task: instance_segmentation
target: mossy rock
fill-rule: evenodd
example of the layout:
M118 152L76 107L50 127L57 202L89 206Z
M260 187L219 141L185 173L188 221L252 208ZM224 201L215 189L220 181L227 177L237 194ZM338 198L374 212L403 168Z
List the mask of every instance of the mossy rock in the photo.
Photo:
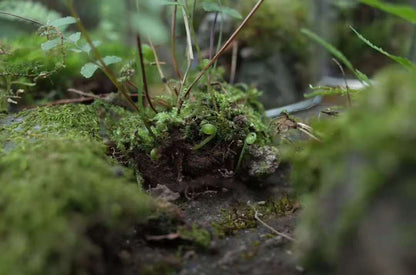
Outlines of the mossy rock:
M416 174L413 168L416 161L416 128L414 124L416 117L416 79L412 73L390 69L377 76L375 86L363 91L356 105L336 119L323 121L315 124L315 129L323 135L322 143L314 142L304 145L304 149L294 156L292 178L294 185L300 193L304 194L304 209L297 232L298 250L301 259L307 270L313 274L382 274L386 272L390 274L412 274L414 269L416 242L415 204L416 200Z
M1 122L0 147L4 149L0 153L0 183L2 191L0 195L0 207L2 215L0 222L0 245L4 252L0 260L0 274L98 274L102 273L119 261L117 250L121 236L137 225L145 222L150 214L155 213L156 205L141 189L126 169L122 168L106 155L106 146L92 135L98 131L98 125L87 106L67 106L60 108L43 108L22 113L20 117L5 117Z

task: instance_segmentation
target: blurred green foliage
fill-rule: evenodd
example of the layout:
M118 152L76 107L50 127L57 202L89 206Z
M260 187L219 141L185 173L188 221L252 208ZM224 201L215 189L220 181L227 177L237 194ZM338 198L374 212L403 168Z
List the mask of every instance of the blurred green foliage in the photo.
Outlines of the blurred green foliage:
M333 268L341 267L352 246L351 239L359 238L356 234L358 228L372 212L378 202L382 204L386 194L395 201L390 205L391 209L399 208L407 210L414 208L415 194L414 183L416 179L413 167L416 160L414 152L415 148L416 130L414 123L416 116L415 106L416 102L416 79L413 73L404 72L401 68L385 70L376 77L376 85L360 93L357 104L338 117L333 119L320 121L313 124L314 129L322 136L322 142L308 142L304 144L297 144L303 149L294 154L292 160L293 165L292 178L293 184L297 191L305 196L304 209L298 231L300 253L307 269L321 274L325 271L331 274L335 272ZM383 220L376 221L375 227L384 228L389 232L394 232L389 238L399 239L416 230L416 224L408 224L409 220L404 212L403 217L393 224L377 224ZM414 251L416 245L414 241L405 246L399 244L400 254L410 256L410 251ZM360 239L360 244L364 244L366 237ZM385 247L381 244L374 249Z

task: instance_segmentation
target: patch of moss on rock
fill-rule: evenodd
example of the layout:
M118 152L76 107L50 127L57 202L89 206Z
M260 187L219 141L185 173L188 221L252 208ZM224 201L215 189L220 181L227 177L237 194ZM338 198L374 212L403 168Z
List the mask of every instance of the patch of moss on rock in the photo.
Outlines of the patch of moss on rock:
M0 274L71 274L100 273L121 264L117 250L121 236L138 224L146 222L148 216L156 211L156 203L144 193L127 170L118 165L106 155L107 148L98 137L99 125L95 107L80 105L68 105L59 107L43 108L23 112L16 116L7 116L0 121L0 148L0 184L2 191L0 195L0 210L3 216L0 220L0 245L5 252L0 260Z
M416 242L415 204L416 198L416 174L413 168L416 162L416 124L416 79L412 73L390 69L377 76L375 85L363 92L356 105L338 118L319 122L313 126L323 134L322 143L314 142L304 145L304 149L294 157L292 179L299 192L305 194L304 209L297 232L298 250L306 269L313 274L380 274L386 270L393 274L411 274L414 269Z

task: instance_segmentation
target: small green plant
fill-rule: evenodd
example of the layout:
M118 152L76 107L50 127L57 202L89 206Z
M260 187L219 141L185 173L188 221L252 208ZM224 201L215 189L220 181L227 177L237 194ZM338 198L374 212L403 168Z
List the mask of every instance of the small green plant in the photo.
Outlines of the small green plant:
M200 144L194 146L193 148L194 150L198 150L201 148L214 138L217 132L217 127L216 127L213 125L208 123L201 126L201 132L209 136L203 140Z
M245 139L244 142L238 161L235 171L238 172L240 168L242 160L244 156L244 154L248 145L250 145L254 144L257 138L257 137L256 133L252 132L250 132Z

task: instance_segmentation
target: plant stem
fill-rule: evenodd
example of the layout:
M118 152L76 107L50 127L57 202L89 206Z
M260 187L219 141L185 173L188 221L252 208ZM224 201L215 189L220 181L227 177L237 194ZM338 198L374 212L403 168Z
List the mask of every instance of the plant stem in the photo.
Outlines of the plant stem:
M44 26L46 25L38 21L27 18L17 15L7 12L3 11L0 11L0 15L1 14L17 18L28 22L42 26Z
M182 76L178 66L178 63L176 57L176 38L175 40L176 32L177 12L177 5L174 5L174 9L172 18L171 27L171 52L174 69L179 79L182 79ZM179 0L175 0L176 3Z
M146 72L144 62L143 52L142 50L141 39L139 34L137 34L136 37L137 44L139 55L141 71L142 78L143 84L144 94L152 110L156 113L158 113L153 104L150 98L147 81Z
M135 110L139 112L139 108L133 101L125 89L120 83L115 76L109 67L104 62L101 55L93 43L91 38L82 23L73 5L72 0L66 0L69 9L72 16L77 19L76 22L77 25L82 34L91 48L92 52L94 56L102 67L105 74L121 93L127 101Z
M160 65L160 62L158 57L157 52L154 46L151 38L149 36L149 43L155 57L156 66L157 68L162 81L165 86L166 90L168 91L170 95L171 95L175 94L173 92L167 83L167 80Z
M256 12L264 1L265 0L259 0L244 20L240 25L234 32L219 51L218 52L210 61L189 86L185 94L181 100L180 99L180 103L178 107L178 112L179 114L184 101L189 95L192 89L196 84L202 77L206 72L232 43L236 37L251 18Z

